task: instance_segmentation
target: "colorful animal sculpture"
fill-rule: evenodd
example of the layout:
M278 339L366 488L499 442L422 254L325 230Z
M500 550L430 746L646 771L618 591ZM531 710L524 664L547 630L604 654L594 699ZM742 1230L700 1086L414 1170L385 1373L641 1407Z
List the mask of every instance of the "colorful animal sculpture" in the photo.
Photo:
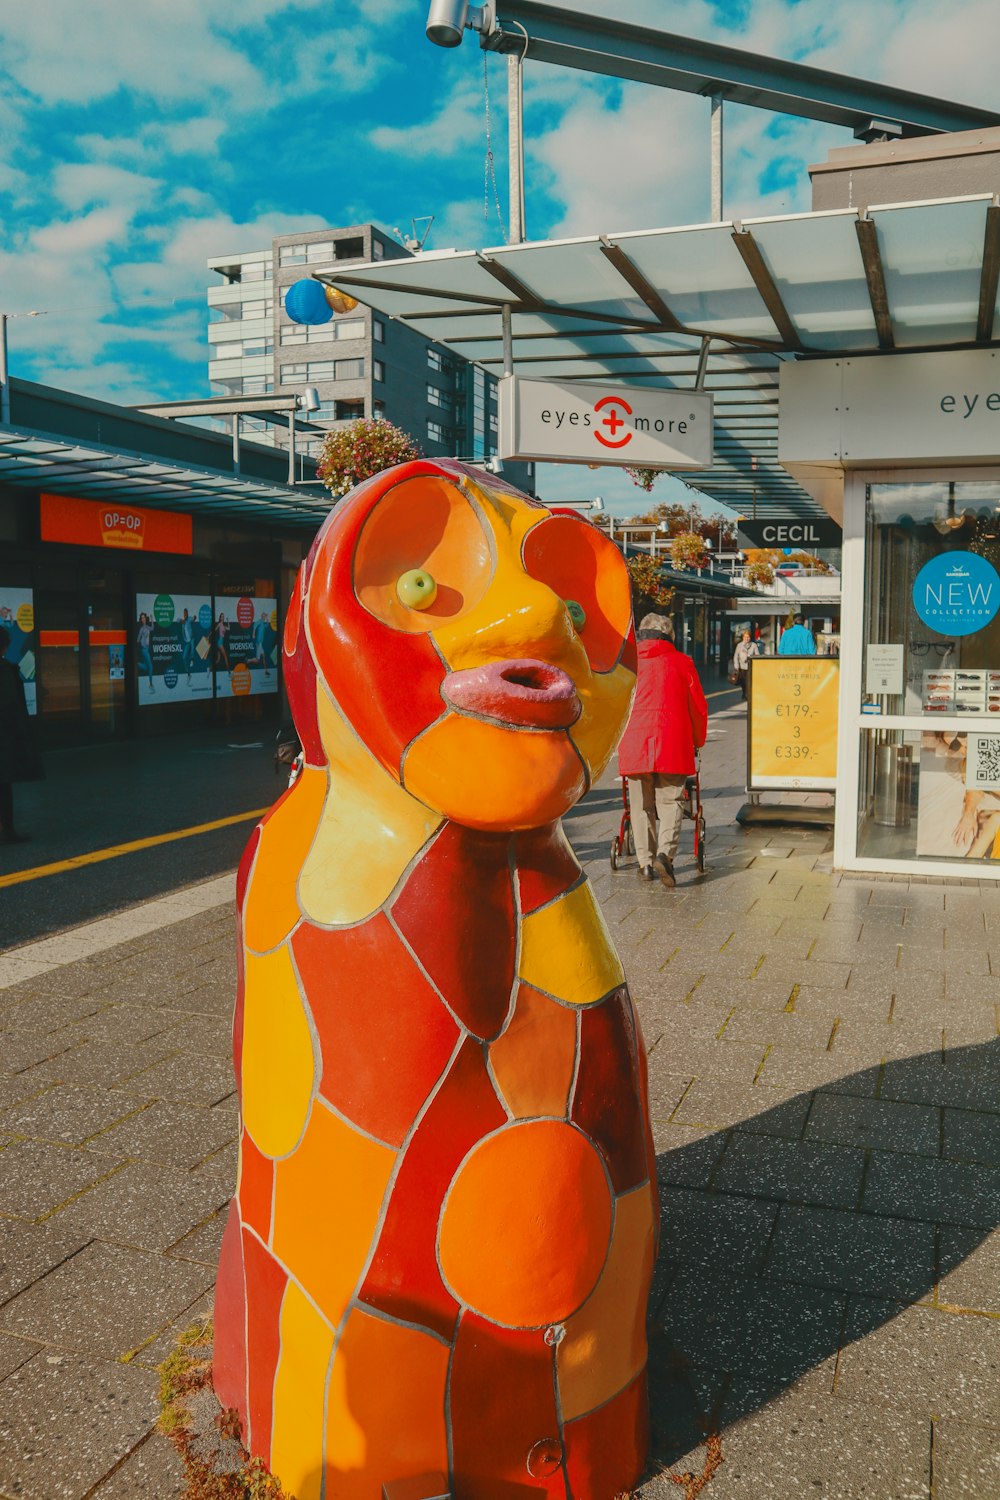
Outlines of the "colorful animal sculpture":
M647 1449L645 1318L658 1223L642 1037L602 914L558 821L605 767L630 707L635 671L628 574L614 545L578 515L557 513L462 465L416 461L379 475L345 498L318 535L291 599L283 641L286 685L305 753L305 770L253 833L239 873L241 976L233 1038L242 1117L238 1187L223 1240L217 1292L215 1386L223 1405L237 1408L246 1444L299 1500L380 1500L383 1482L428 1475L411 1493L488 1500L534 1495L611 1500L641 1476Z

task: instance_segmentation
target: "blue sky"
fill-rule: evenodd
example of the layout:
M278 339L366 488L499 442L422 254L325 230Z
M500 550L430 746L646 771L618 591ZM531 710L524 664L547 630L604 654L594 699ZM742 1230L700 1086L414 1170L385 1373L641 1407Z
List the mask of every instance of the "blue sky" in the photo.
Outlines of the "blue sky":
M502 240L494 207L484 223L484 87L482 55L472 35L453 53L425 42L426 0L245 0L214 8L199 0L7 0L0 13L0 308L11 313L44 308L47 316L10 322L13 373L126 403L207 394L206 257L261 246L276 232L365 221L407 229L413 215L436 215L428 248L484 246ZM708 214L708 103L700 99L531 64L526 68L527 226L530 238L702 221ZM630 20L939 95L993 105L1000 19L997 0L964 0L960 8L913 0L620 0L619 13ZM731 107L726 120L726 217L800 211L810 207L806 165L851 140L842 130ZM488 66L502 213L506 215L503 60L490 58ZM549 472L541 489L553 498L590 495L595 475L569 469ZM619 511L643 501L622 476L608 474L599 488Z

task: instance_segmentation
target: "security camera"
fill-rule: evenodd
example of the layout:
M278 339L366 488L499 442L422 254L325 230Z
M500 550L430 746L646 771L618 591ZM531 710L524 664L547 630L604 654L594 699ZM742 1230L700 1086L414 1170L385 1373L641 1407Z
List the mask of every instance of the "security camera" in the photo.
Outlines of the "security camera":
M486 460L483 466L486 471L496 475L501 475L503 472L503 463L501 459L498 455L493 455Z
M298 409L307 412L313 412L319 409L321 402L317 387L308 384L303 389L297 400Z

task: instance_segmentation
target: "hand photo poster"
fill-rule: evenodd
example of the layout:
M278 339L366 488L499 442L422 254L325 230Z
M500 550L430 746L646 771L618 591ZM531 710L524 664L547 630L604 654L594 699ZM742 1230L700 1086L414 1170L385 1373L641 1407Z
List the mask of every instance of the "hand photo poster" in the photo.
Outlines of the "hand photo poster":
M216 596L211 637L211 655L216 677L216 693L219 698L278 692L278 656L279 646L277 601L272 597L244 595L239 598Z
M5 628L10 638L6 656L7 661L18 668L24 688L28 714L33 715L37 713L35 675L37 646L33 604L33 592L28 587L0 587L0 626Z
M917 856L978 859L1000 859L1000 781L997 777L998 738L948 730L923 733L921 739L917 819ZM983 749L979 742L983 739L994 742ZM985 776L984 768L993 774Z
M212 698L211 647L212 607L210 598L199 596L141 593L136 595L135 655L139 706L159 703Z

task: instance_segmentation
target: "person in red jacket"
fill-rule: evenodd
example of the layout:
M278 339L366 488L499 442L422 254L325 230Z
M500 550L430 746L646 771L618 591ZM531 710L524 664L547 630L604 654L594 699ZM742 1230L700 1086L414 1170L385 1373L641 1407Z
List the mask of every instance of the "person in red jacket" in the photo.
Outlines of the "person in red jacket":
M696 771L696 752L706 742L708 713L706 700L692 659L675 649L671 618L647 613L639 624L637 689L629 722L618 748L619 774L628 778L630 813L641 880L651 881L658 877L665 888L676 886L673 864L678 845L682 818L682 799L686 778Z

